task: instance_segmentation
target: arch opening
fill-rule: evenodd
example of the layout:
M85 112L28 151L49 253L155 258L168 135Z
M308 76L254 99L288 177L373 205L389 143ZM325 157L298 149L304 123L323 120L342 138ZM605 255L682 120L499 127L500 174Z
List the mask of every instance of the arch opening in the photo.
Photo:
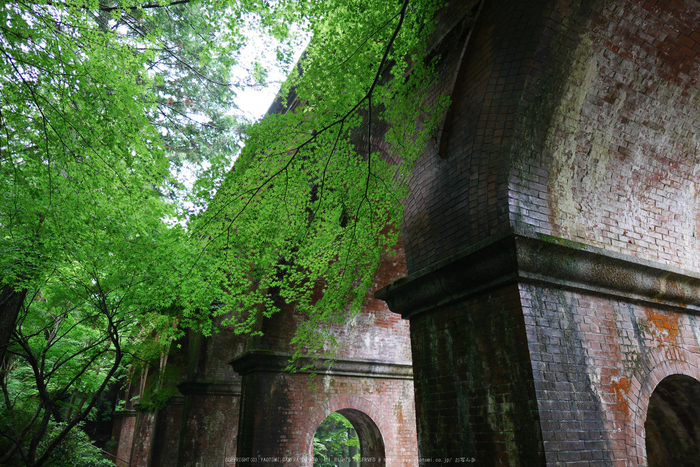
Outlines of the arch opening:
M655 389L650 398L645 424L647 461L649 467L659 467L683 465L693 465L697 462L700 451L700 381L685 375L676 374L664 378Z
M360 411L353 409L342 409L329 415L318 427L314 436L314 467L376 467L385 466L385 450L383 438L379 429L369 416Z

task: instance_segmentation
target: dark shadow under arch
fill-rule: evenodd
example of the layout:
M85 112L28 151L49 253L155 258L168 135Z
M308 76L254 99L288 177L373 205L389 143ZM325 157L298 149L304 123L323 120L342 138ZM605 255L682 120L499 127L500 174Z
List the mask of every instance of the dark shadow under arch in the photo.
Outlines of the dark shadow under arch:
M361 467L385 467L385 449L383 437L379 429L373 420L366 414L358 410L349 408L336 411L344 416L354 427L358 435L360 442Z
M664 378L655 389L650 398L645 422L647 461L649 467L673 467L695 465L700 464L700 381L686 375L676 374Z

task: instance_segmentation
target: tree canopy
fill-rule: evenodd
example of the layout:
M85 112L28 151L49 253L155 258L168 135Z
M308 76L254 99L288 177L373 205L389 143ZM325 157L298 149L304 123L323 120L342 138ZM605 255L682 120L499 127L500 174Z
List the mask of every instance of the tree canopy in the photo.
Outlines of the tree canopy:
M307 317L293 339L300 352L319 352L333 339L318 330L360 308L382 255L396 242L409 173L433 126L416 126L418 113L439 114L441 102L427 104L425 93L432 73L423 44L439 2L434 1L334 0L157 1L142 4L133 0L4 2L0 27L0 256L0 446L6 448L0 462L14 459L29 465L45 465L73 429L93 414L100 394L134 362L161 354L184 327L213 333L213 319L224 315L240 334L255 332L259 318L272 316L282 303L292 304ZM312 34L313 40L281 91L282 108L251 127L235 114L235 93L266 74L259 63L243 64L249 75L232 77L231 70L250 33L264 34L277 49L277 61L288 64L299 39L295 31ZM185 160L205 163L188 201L195 207L187 219L169 195L178 185L171 171ZM238 156L243 132L246 146ZM179 218L187 225L165 221Z
M43 465L76 425L94 414L95 405L106 388L125 373L127 365L150 357L169 341L187 281L203 280L195 271L183 272L196 263L197 244L183 227L163 222L177 217L176 205L165 196L177 185L169 169L183 160L209 160L218 167L229 165L237 151L240 120L229 114L235 92L229 68L244 37L236 14L257 15L271 24L268 15L284 16L284 9L271 11L260 1L234 11L232 2L209 3L185 2L141 4L128 1L85 2L73 1L4 2L1 10L5 20L0 25L0 325L0 385L3 394L0 409L0 464L14 459L28 465Z

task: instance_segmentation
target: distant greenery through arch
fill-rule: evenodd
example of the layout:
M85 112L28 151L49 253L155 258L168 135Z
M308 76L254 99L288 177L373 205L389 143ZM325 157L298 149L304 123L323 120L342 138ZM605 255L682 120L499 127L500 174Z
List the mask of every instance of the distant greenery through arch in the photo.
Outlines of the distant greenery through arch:
M335 467L348 466L350 467L359 466L360 452L360 445L358 436L353 426L349 420L336 411L325 419L319 426L314 436L314 467Z

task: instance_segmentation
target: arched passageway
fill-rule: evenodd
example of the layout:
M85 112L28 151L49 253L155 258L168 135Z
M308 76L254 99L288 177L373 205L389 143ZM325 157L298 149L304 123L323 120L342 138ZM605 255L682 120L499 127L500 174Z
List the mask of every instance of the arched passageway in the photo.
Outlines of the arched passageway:
M650 398L645 424L646 438L647 461L649 467L671 467L683 465L697 465L700 454L700 382L693 378L685 375L676 374L664 378L655 389Z
M351 426L347 437L352 437L353 430L359 440L359 449L350 446L346 449L342 448L338 451L334 451L330 456L337 456L339 452L343 460L338 459L337 465L352 467L376 467L385 466L385 449L383 437L378 427L370 417L361 411L347 408L339 410L330 415L320 425L317 433L324 428L334 430L343 430L342 418L347 420ZM314 456L314 466L326 464L320 463L320 457L315 449ZM359 450L359 459L350 459ZM331 427L334 422L337 426L335 428ZM341 417L332 417L338 413Z

